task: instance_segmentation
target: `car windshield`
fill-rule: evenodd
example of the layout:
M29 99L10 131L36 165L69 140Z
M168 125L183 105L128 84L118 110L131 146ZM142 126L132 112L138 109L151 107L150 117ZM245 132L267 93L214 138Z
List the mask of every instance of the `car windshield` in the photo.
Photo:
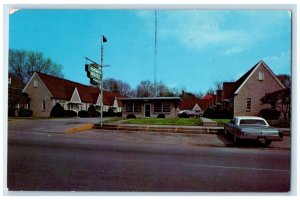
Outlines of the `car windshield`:
M254 119L242 119L244 120L240 120L240 125L262 125L266 126L267 125L265 121L264 120Z

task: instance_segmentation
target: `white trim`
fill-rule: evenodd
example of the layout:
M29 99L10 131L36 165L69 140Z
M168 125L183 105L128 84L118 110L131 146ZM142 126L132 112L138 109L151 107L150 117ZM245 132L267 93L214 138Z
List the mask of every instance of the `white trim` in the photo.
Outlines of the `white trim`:
M71 103L82 103L81 100L81 99L78 92L77 87L75 87L74 91L70 100ZM79 100L80 101L75 101L71 99L75 98L75 95L77 95L77 96Z
M96 104L97 105L101 106L101 94L100 91L97 99Z
M194 112L195 110L195 108L199 108L201 112L201 110L202 110L200 106L198 104L197 102L193 108Z
M112 107L120 107L118 105L118 101L116 97L115 96L114 102Z
M24 93L29 93L25 91L28 89L28 88L30 84L34 78L35 76L39 79L43 86L50 95L52 98L53 96L48 89L41 79L35 71L34 73L31 77L22 91Z
M238 93L245 84L254 73L261 64L264 66L275 79L279 84L282 88L283 89L285 89L284 85L280 82L269 67L262 61L260 61L253 70L250 74L235 92L234 94L237 95L235 94L239 94Z
M262 61L262 63L266 68L269 72L275 79L279 84L282 88L283 89L285 89L285 87L281 82L280 80L279 82L279 80L269 67Z

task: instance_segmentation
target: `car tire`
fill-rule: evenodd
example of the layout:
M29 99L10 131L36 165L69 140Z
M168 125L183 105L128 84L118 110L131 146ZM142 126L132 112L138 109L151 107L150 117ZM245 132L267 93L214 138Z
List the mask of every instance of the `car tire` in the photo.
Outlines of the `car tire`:
M266 140L264 144L265 146L269 146L272 142L272 140Z
M236 144L236 146L240 144L240 142L239 138L235 135L233 137L233 142L235 146Z
M227 130L225 128L224 131L225 136L228 136L229 134Z

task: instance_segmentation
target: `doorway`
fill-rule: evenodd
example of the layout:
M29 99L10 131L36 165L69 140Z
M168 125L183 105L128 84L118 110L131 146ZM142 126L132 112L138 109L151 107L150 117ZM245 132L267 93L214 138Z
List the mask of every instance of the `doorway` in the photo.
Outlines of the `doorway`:
M150 104L145 104L144 109L144 113L145 117L150 117L150 112L151 108Z

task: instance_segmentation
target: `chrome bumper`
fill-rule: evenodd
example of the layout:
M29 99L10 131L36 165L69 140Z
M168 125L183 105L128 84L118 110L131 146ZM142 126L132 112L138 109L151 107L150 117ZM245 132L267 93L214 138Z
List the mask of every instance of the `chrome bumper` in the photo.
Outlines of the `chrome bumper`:
M241 135L240 134L239 139L243 139L247 140L245 139L254 140L260 140L262 139L276 141L281 141L283 140L283 136L277 136L273 135L275 136L270 135L272 136L268 135Z

